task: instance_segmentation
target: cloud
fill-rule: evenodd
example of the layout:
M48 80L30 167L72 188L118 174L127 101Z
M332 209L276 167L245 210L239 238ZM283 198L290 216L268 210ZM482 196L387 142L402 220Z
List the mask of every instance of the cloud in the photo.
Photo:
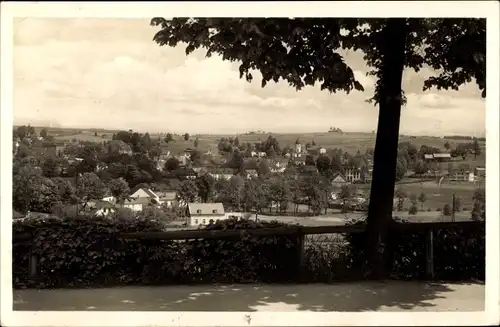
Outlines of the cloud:
M307 87L298 92L285 82L271 83L264 88L260 86L259 73L255 74L255 81L251 83L239 78L238 64L224 61L219 57L204 58L204 51L197 51L187 58L183 48L160 47L151 40L156 30L150 26L147 19L27 19L15 22L14 71L14 119L54 120L64 125L151 130L183 132L239 132L255 129L278 131L321 131L333 126L352 131L369 131L376 129L378 110L363 101L372 96L376 79L372 76L366 76L367 69L360 53L344 52L345 58L366 91L330 94L315 87ZM408 133L418 133L439 121L443 133L458 131L483 132L485 107L474 85L468 85L458 92L421 91L424 79L434 73L429 69L423 69L419 75L406 70L403 85L408 97L408 105L403 109L401 131Z

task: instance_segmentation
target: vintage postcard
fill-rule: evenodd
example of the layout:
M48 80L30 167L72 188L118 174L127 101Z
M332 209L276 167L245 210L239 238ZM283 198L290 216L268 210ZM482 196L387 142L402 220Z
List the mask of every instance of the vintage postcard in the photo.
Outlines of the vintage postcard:
M4 2L1 9L2 253L1 321L4 326L313 326L340 325L455 325L499 323L498 203L499 141L498 59L499 5L494 2L358 2L335 2L90 3Z

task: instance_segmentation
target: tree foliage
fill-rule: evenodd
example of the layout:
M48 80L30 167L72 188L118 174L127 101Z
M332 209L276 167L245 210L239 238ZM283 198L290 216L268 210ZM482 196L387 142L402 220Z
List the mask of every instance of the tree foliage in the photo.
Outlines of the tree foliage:
M153 18L150 24L160 27L153 40L160 45L176 46L180 43L186 44L186 55L199 48L205 48L207 57L217 53L225 60L240 62L239 73L249 81L253 80L253 71L259 71L262 76L261 83L263 87L270 81L278 82L281 78L299 91L305 86L319 84L322 90L333 92L342 90L348 93L354 89L363 91L363 87L356 79L352 70L345 62L339 49L358 50L364 53L364 60L371 69L368 74L377 77L374 96L368 100L380 106L376 143L374 154L373 187L379 191L371 193L367 230L368 236L367 246L373 258L372 267L378 276L385 265L382 261L386 254L383 250L389 221L392 214L392 202L397 170L397 152L401 107L405 100L402 90L402 75L405 67L419 71L425 64L439 72L424 81L423 89L458 89L460 85L474 80L482 92L482 97L486 96L486 20L465 18L434 18L430 19L406 18L376 19L335 18L176 18L168 20L163 18Z

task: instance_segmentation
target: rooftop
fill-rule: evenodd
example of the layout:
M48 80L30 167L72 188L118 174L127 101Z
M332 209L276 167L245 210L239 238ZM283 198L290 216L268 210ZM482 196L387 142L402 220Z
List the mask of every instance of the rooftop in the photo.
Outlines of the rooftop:
M224 215L224 208L222 203L188 203L188 206L189 212L191 216L204 215Z

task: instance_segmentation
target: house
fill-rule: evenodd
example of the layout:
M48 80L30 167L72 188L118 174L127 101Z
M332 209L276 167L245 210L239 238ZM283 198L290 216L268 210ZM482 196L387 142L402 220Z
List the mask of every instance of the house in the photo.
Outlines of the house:
M207 173L207 169L203 167L193 167L192 170L199 176L204 174Z
M148 206L155 205L159 204L154 202L151 198L145 197L138 197L134 198L130 198L125 200L121 206L121 207L129 209L135 212L137 212L141 211Z
M451 154L449 153L435 153L434 155L433 153L434 160L440 162L446 162L451 161Z
M246 177L248 179L257 178L258 176L258 171L255 169L245 169Z
M322 146L319 150L319 154L326 154L326 149L323 147Z
M267 155L267 153L265 152L260 151L262 152L258 152L257 156L260 158L266 157Z
M271 172L274 173L282 173L285 171L288 164L288 162L287 161L273 160L272 162L271 160L269 167Z
M475 177L474 172L466 171L457 171L449 175L449 181L460 182L460 181L473 182L477 180L476 175Z
M112 203L110 204L114 204L116 203L116 199L115 197L111 195L108 195L104 197L100 200L107 202Z
M209 175L213 177L216 180L229 180L235 173L234 169L230 168L217 168L210 172L209 171Z
M475 170L475 175L480 178L485 178L486 176L486 171L485 167L476 167Z
M449 153L435 153L433 154L424 154L424 160L428 161L443 162L447 162L452 160L451 154Z
M193 168L190 168L182 167L176 170L176 175L180 178L190 179L193 180L197 178L198 176L198 175Z
M121 154L132 155L133 153L130 145L121 140L112 140L108 142L108 152L115 152L119 154Z
M305 157L299 156L301 157L295 157L293 158L293 162L295 166L303 166L305 165L305 161L306 161Z
M356 182L361 180L361 171L359 168L351 167L345 167L344 170L344 175L347 181L350 183Z
M179 165L182 166L186 166L189 159L189 155L186 155L185 153L183 154L182 154L175 156L175 160L176 158L179 162Z
M164 205L169 208L172 208L177 201L177 192L172 190L173 191L166 191L156 192L156 193L159 197L160 203Z
M96 201L94 206L91 208L90 212L92 216L97 217L104 217L115 212L116 210L115 205L107 201Z
M217 221L226 219L224 208L222 203L188 203L187 210L187 226L195 227L200 226L208 225L210 222L210 220Z
M108 167L109 166L104 163L98 163L96 166L95 170L96 172L100 172L106 170Z
M346 178L342 173L335 173L331 182L333 187L340 187L349 183Z
M150 202L153 203L156 202L156 204L161 204L160 199L158 195L150 189L146 188L139 188L129 196L130 198L139 199L149 199ZM152 199L154 201L152 202L151 201Z
M295 150L294 154L298 155L302 153L302 145L300 143L296 143L295 146Z

